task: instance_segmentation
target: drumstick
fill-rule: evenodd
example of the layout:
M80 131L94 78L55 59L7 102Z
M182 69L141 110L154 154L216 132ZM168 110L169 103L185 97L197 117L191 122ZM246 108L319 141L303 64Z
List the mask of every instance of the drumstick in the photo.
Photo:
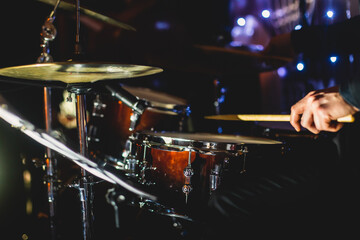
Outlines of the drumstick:
M285 122L289 122L290 120L290 115L282 114L234 114L232 115L221 115L205 116L205 119L224 120L232 120L251 121L264 121ZM349 123L354 122L355 118L351 115L350 115L337 119L338 122L347 123Z

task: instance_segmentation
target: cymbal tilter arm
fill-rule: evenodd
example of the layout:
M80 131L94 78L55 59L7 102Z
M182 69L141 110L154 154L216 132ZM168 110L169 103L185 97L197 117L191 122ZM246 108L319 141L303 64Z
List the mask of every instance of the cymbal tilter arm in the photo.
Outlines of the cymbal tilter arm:
M58 6L61 0L58 0L49 16L50 17L47 17L42 27L42 30L40 35L42 40L40 47L42 47L42 51L40 55L36 61L42 63L47 62L53 62L53 58L52 57L49 53L50 52L49 47L49 42L54 40L57 34L57 31L53 23L55 19L55 14Z

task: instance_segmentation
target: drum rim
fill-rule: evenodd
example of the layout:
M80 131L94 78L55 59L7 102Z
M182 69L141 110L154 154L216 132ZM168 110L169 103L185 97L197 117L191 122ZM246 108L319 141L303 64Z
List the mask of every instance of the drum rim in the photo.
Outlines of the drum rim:
M211 152L212 151L243 151L246 146L261 145L268 145L283 146L283 143L275 140L265 139L267 138L254 137L254 139L268 140L268 143L254 143L224 141L220 142L215 140L213 141L206 139L207 140L191 139L188 137L198 135L208 136L212 136L210 135L225 137L231 136L233 139L242 136L236 135L205 133L190 133L168 132L141 131L134 133L134 139L141 142L147 141L149 145L154 147L163 146L178 149L188 150L192 149L196 151L196 150L207 151ZM172 137L168 135L172 134L186 136L189 138Z
M187 101L184 99L161 92L148 88L131 86L129 85L123 85L122 87L129 92L135 96L139 99L143 100L151 104L149 105L154 108L158 108L169 109L167 110L173 109L176 107L180 108L185 109L188 107ZM150 100L144 97L140 96L136 96L134 92L135 90L147 93L148 92L159 94L173 100L175 102L162 102L158 100Z

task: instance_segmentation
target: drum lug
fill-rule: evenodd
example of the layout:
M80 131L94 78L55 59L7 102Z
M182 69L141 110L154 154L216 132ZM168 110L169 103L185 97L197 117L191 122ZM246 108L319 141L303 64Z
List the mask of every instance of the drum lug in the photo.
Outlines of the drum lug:
M191 191L192 191L192 187L191 184L185 184L184 186L183 184L182 190L185 195L185 203L187 203L188 199L188 197Z
M93 105L92 116L97 117L104 118L103 110L104 111L106 109L107 105L103 103L100 99L100 96L98 95L96 95L96 97L93 103Z
M132 177L136 177L137 175L137 168L139 165L139 161L135 158L136 157L131 155L130 157L129 155L125 161L125 168L127 172L126 175Z
M210 193L215 190L216 190L220 183L220 174L221 166L217 164L216 164L214 168L214 169L211 170L210 177Z
M194 174L194 170L191 166L191 149L189 149L188 165L186 167L183 172L183 173L185 177L185 183L182 188L183 194L184 192L186 199L185 197L185 201L187 204L188 197L193 188L192 187L191 182L191 178Z
M140 170L141 168L140 175L140 183L148 186L157 184L154 182L148 181L146 177L146 173L150 170L150 171L158 169L155 167L149 166L149 163L146 161L145 161L141 164L140 162Z
M95 124L93 123L96 122L97 117L98 119L102 119L105 117L104 112L106 108L107 105L102 102L99 95L96 95L95 99L93 102L92 110L91 115L93 117L89 123L88 128L88 130L87 139L89 143L98 144L101 142L100 136L101 128L97 126L101 126L101 123Z
M187 178L192 178L190 177L194 175L194 171L189 164L184 170L183 173L184 171L184 176Z
M96 137L98 136L98 129L97 127L93 125L89 125L88 130L89 128L88 132L88 136L87 138L89 142L99 143L100 142L100 138Z
M126 174L127 176L134 177L138 177L139 161L136 157L133 152L133 145L134 139L133 135L131 135L126 142L125 147L125 148L122 155L123 155L125 165L124 167L127 173Z
M191 178L194 174L194 171L189 164L184 170L183 172L185 177L185 183L183 187L182 188L183 194L184 192L187 196L192 190L191 182Z

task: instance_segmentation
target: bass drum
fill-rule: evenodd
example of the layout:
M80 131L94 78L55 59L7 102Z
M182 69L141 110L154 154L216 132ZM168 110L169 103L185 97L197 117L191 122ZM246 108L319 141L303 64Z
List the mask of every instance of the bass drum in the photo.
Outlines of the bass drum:
M132 108L108 95L96 95L93 101L92 111L89 123L89 134L89 148L92 152L111 157L116 159L121 158L126 150L126 143L129 137L133 132L145 130L157 131L182 131L184 127L184 123L190 111L188 106L186 100L147 88L126 86L121 87L140 100L144 101L148 106L140 116L137 121L133 121L134 112ZM134 129L129 128L134 124Z
M134 176L138 181L151 187L153 192L154 190L158 196L168 199L178 207L188 203L204 203L213 191L217 189L226 176L233 174L242 174L246 176L260 169L260 165L264 169L274 161L279 161L283 156L284 147L282 142L264 138L244 136L206 133L153 132L147 131L135 132L132 146L134 151L132 158L127 159L129 175ZM129 164L136 161L137 165Z

